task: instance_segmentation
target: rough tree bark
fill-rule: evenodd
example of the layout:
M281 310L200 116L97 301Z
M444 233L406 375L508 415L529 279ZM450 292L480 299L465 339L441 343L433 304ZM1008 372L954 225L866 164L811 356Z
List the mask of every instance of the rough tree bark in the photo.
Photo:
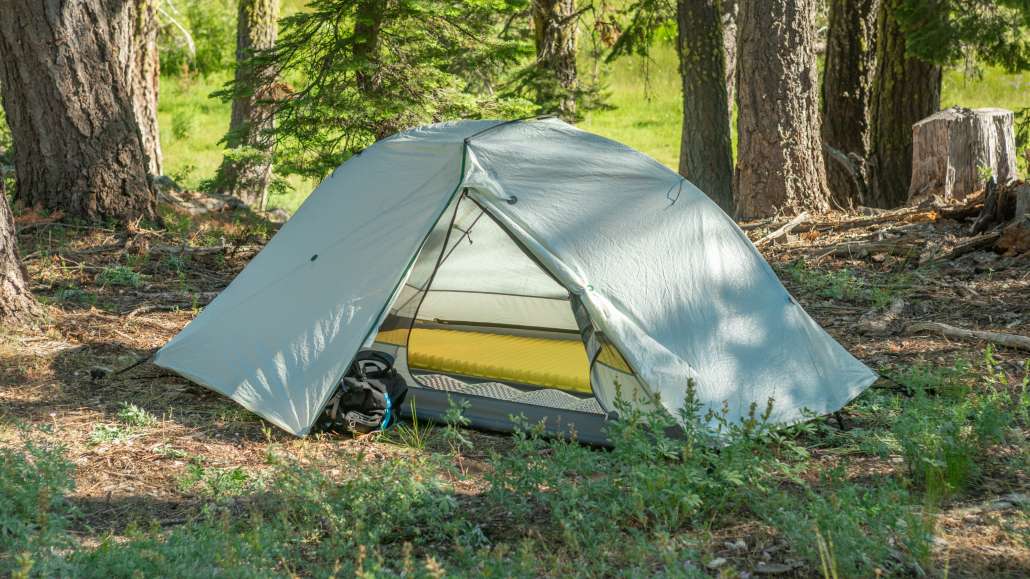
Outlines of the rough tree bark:
M819 132L813 23L815 0L768 0L763 2L742 2L738 18L738 60L747 65L738 67L737 86L738 123L738 153L735 189L738 217L746 219L771 215L778 212L797 213L803 210L825 211L830 208Z
M538 85L537 102L543 105L557 101L558 111L562 118L573 122L576 118L576 93L578 86L576 63L577 39L575 0L532 0L532 6L537 62L543 79Z
M726 77L724 73L725 60L722 21L718 0L679 0L677 4L678 46L683 95L683 118L680 153L679 172L710 197L725 211L731 215L734 211L732 188L733 167Z
M822 90L821 122L823 143L846 156L851 155L863 160L869 156L869 108L875 63L876 20L879 0L829 0L829 25ZM869 201L862 198L863 191L856 187L851 169L832 155L826 155L826 169L828 186L837 204L845 207L865 204Z
M271 68L259 67L247 61L256 51L274 48L277 34L279 0L240 0L237 25L236 84L257 87L252 93L238 95L233 99L231 121L225 144L231 149L238 149L237 154L226 156L220 168L218 180L224 193L236 196L252 207L264 210L267 202L268 189L272 176L272 146L270 133L274 122L273 107L261 102L268 99L268 93L277 78Z
M942 73L940 66L906 56L905 37L895 17L896 8L904 0L881 0L877 24L877 51L871 114L870 206L887 208L900 206L907 201L911 177L912 159L912 125L939 110Z
M0 22L0 83L4 86L3 103L14 141L14 163L18 180L17 195L27 203L90 220L109 218L126 220L155 216L155 196L147 177L147 158L133 106L131 85L115 55L116 32L131 12L129 3L92 0L65 2L58 0L4 0Z
M1014 135L1014 115L1012 111L992 108L971 110L953 106L920 121L913 126L912 180L909 190L909 203L935 196L950 200L963 200L969 195L984 188L986 181L981 174L981 169L988 169L997 183L1003 186L1016 178L1016 151Z
M144 150L148 159L148 173L155 177L162 174L162 156L157 114L160 68L157 38L159 24L158 17L158 0L128 0L125 4L126 16L114 22L115 36L112 43L118 52L118 58L132 95L132 104L140 130Z
M0 323L29 323L38 314L38 306L28 288L27 275L18 255L13 217L5 196L0 194Z

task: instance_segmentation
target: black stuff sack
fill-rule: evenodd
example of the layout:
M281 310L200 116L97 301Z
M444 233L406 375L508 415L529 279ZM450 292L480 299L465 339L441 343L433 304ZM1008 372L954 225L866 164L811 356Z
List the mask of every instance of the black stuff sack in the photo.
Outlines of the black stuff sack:
M353 434L363 434L378 430L385 430L396 422L408 388L406 381L394 368L394 358L390 354L374 350L361 350L357 355L329 401L317 423L323 431L347 432Z

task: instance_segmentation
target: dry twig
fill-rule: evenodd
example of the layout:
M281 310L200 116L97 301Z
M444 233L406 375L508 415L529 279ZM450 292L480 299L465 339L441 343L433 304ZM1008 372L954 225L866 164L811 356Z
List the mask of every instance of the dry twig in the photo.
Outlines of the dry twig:
M962 329L947 324L936 322L917 322L909 325L906 329L906 334L914 334L922 332L929 332L948 337L970 340L981 340L1012 348L1030 351L1030 337L987 331Z

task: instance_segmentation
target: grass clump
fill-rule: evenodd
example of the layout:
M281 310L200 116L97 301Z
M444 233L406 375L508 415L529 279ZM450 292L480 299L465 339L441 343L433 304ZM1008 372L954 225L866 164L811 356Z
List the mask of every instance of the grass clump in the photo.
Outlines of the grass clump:
M202 460L195 458L187 467L187 472L178 479L179 491L186 493L193 493L217 499L221 499L241 496L256 485L256 481L244 470L240 468L215 468L205 467Z
M824 298L868 305L875 308L882 308L888 306L895 297L903 297L910 285L910 281L907 275L894 274L881 279L863 279L847 268L838 270L826 271L810 268L803 260L797 260L781 269L793 283L797 284L803 292Z
M118 286L137 287L142 284L142 275L126 266L118 265L120 266L106 267L96 276L96 283L101 286Z

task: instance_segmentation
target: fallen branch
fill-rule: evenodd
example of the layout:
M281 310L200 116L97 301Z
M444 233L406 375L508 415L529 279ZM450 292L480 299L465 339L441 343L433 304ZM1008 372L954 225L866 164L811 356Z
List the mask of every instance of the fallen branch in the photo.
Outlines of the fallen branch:
M770 225L776 221L776 217L768 217L753 222L738 224L742 231L748 231L756 229Z
M130 319L140 315L157 311L169 311L180 309L185 304L203 306L213 301L219 292L198 292L194 293L182 292L159 292L146 295L151 302L139 306L128 313L126 317Z
M185 245L156 245L150 246L149 251L153 253L182 254L199 255L204 255L220 253L228 250L231 246L224 244L213 246L197 247Z
M810 214L806 211L804 211L787 223L778 229L760 239L754 243L755 247L760 247L773 240L784 236L788 234L808 218Z
M858 242L846 242L832 247L815 256L814 260L817 261L829 256L850 257L866 257L873 254L883 253L908 257L917 254L917 249L915 245L896 241L881 241L875 242L862 241Z
M123 243L116 243L112 244L107 244L79 250L60 250L52 251L48 249L36 251L28 254L23 257L23 261L28 261L48 255L55 255L64 258L68 256L79 256L103 253L123 250L126 244Z
M149 252L160 254L170 254L207 255L225 252L234 254L247 251L257 251L261 249L261 245L235 245L223 243L213 246L166 245L162 244L154 245L149 247Z
M856 191L859 199L869 199L868 182L865 160L853 153L849 155L833 147L824 141L823 146L825 152L842 167L849 176Z
M1030 351L1030 337L987 331L962 329L942 323L934 322L916 322L907 327L905 333L910 335L922 332L928 332L947 337L970 340L981 340L1011 348Z
M950 250L938 256L920 261L924 264L945 261L954 259L971 252L993 246L1001 236L1000 230L995 232L987 233L974 237L956 245Z

